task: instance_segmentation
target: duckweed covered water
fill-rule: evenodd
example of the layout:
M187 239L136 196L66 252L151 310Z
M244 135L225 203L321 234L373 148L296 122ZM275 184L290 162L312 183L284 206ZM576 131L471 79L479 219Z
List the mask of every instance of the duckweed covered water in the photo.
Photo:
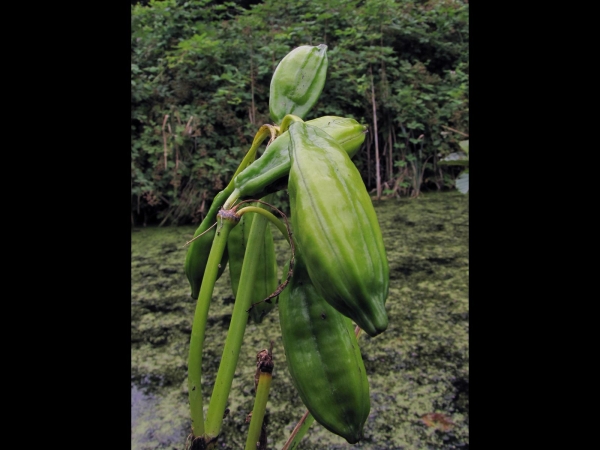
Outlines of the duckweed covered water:
M364 430L365 438L354 446L314 423L298 449L442 449L469 448L468 293L468 198L456 192L422 194L418 199L385 200L375 205L383 234L390 266L390 292L387 302L390 326L382 335L372 338L363 333L359 339L371 389L371 411ZM183 269L186 251L183 244L193 236L195 226L163 228L132 229L131 380L131 442L132 450L161 449L182 449L190 429L187 389L187 361L190 335L195 307ZM248 323L228 406L230 412L223 425L219 449L244 449L248 425L245 420L253 405L256 353L273 343L274 369L268 408L268 445L270 449L280 449L305 410L293 386L287 370L276 309L259 324ZM233 307L227 269L217 282L209 315L203 360L203 390L206 408L215 378ZM280 267L290 256L286 242L277 230L273 229Z

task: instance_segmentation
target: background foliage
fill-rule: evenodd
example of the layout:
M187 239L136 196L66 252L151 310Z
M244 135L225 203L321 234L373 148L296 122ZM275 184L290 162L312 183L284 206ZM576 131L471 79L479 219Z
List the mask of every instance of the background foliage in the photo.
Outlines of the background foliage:
M131 133L132 157L131 162L132 224L198 224L215 194L227 184L261 124L272 122L267 111L270 79L278 61L296 46L328 44L329 70L323 93L306 120L325 115L352 117L370 126L364 146L354 158L368 188L378 195L417 196L421 190L453 188L460 167L437 164L444 157L460 149L458 144L469 130L468 0L331 0L327 2L301 0L282 5L272 0L224 2L204 0L131 1ZM376 147L380 156L379 169L375 157ZM283 193L278 201L286 202Z

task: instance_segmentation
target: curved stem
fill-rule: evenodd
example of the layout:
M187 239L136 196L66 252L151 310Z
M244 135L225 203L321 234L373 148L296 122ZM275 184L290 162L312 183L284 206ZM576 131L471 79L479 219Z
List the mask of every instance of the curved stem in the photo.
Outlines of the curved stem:
M257 213L265 217L275 225L284 236L289 244L290 240L286 226L278 219L273 214L261 207L253 206L247 206L237 211L237 214L241 217L243 214L251 212Z
M223 220L220 228L216 232L211 249L199 294L194 317L191 336L188 363L188 393L192 423L192 432L195 438L204 434L203 402L202 397L201 374L202 351L209 307L221 259L226 245L229 232L238 222L231 220Z
M223 205L224 209L231 209L240 196L239 190L234 188L230 193L229 197L227 199Z
M283 118L283 119L279 128L279 133L281 134L288 130L289 126L294 122L304 122L301 118L295 115L289 114Z
M228 192L228 197L224 203L223 208L227 210L230 209L239 197L238 191L234 189L234 181L237 175L241 172L254 161L258 147L260 146L266 137L270 136L269 145L275 138L277 133L275 128L271 125L266 124L261 126L255 136L251 147L231 179L231 180L226 189Z
M272 125L265 124L260 127L253 140L251 147L243 159L238 168L234 174L228 186L229 188L229 185L233 186L233 181L238 174L254 161L258 147L260 146L266 137L270 136L272 141L276 133Z
M206 231L214 222L218 212L234 191L234 180L236 176L255 160L257 149L267 136L271 136L271 140L276 132L274 127L270 125L262 125L256 134L251 147L248 151L239 165L227 186L223 190L216 194L205 218L195 232L194 238ZM230 209L229 206L223 209Z

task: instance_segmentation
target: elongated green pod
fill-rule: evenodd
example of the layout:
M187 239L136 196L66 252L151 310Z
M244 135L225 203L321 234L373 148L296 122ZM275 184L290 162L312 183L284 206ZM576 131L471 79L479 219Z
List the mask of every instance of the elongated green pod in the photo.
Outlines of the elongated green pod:
M275 306L275 300L262 301L275 291L278 285L277 266L274 244L270 225L267 223L263 242L259 249L257 268L253 286L251 304L257 303L250 311L250 316L255 323L261 323L263 319ZM229 268L231 285L233 293L236 297L245 254L252 224L255 214L244 214L236 227L232 229L229 235L227 244L229 259Z
M301 46L294 49L285 56L277 66L271 80L269 102L270 116L278 125L286 114L293 114L303 119L317 101L324 87L328 63L326 51L328 45L323 44L316 46Z
M337 310L353 320L371 336L376 336L388 327L388 319L385 307L389 283L389 268L379 223L369 195L359 172L346 153L335 140L321 129L302 122L295 122L290 127L291 144L290 151L291 165L288 184L293 228L298 251L302 253L312 282L322 296Z
M231 206L230 203L239 198L254 196L261 196L276 190L285 189L291 163L289 154L290 136L288 130L279 136L264 152L261 156L236 176L234 180L234 189L225 206L226 209ZM305 122L320 128L337 141L347 154L351 157L357 152L364 141L367 127L358 123L355 119L333 116L325 116Z
M297 253L294 273L289 284L280 295L279 306L280 324L287 365L294 384L304 404L317 421L330 431L345 438L350 443L356 443L361 439L363 427L370 411L369 386L363 361L351 321L328 304L318 293L311 281L301 255Z

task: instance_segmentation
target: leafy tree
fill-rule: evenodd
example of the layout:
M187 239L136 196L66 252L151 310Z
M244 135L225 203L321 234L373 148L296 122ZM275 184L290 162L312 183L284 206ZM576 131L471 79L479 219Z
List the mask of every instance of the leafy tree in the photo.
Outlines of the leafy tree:
M207 199L212 198L231 176L260 125L269 123L268 102L270 79L278 61L293 48L300 45L325 43L328 47L329 67L326 88L308 119L328 114L355 118L370 127L364 147L354 158L368 187L378 195L417 196L422 189L452 188L459 171L456 167L439 165L440 159L459 149L459 143L468 132L469 40L467 2L462 0L402 0L328 1L302 0L288 4L284 14L280 4L271 0L260 2L217 2L206 0L132 1L131 67L132 129L132 223L197 223L208 209Z

